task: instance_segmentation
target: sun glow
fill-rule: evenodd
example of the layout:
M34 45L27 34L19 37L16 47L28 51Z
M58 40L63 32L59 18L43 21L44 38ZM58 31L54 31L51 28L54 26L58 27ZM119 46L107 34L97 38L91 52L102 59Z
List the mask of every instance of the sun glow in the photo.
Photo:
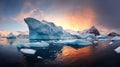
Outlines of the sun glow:
M46 19L44 20L53 21L56 25L61 26L65 29L68 29L76 31L81 31L89 28L94 25L95 16L95 12L94 11L91 7L87 6L87 7L82 10L81 11L78 7L78 10L71 13L68 13L63 16L59 16L58 18L58 15L54 15L57 17L50 16L44 18Z

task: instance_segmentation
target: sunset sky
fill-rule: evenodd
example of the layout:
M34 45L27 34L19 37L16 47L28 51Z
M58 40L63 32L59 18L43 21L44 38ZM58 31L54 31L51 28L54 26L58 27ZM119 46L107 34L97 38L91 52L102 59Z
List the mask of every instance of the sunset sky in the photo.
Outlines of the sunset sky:
M9 31L15 33L13 32L20 31L28 31L27 25L25 24L24 19L24 18L28 17L32 17L37 19L40 20L44 20L48 21L53 22L58 26L62 26L64 30L65 29L68 29L77 31L81 31L90 28L91 26L95 26L103 33L107 33L112 31L119 32L120 28L120 4L120 0L0 0L0 30Z

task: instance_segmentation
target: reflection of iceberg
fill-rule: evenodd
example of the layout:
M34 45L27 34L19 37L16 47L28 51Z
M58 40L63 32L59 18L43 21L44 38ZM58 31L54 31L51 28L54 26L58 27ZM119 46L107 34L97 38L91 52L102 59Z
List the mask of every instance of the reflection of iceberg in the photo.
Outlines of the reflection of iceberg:
M55 43L60 44L64 44L69 45L67 44L74 45L91 45L92 43L88 41L75 39L73 40L61 40Z
M45 40L47 40L54 39L52 40L57 39L68 39L71 38L69 39L76 38L74 37L69 33L63 30L63 28L59 26L56 26L54 23L45 21L39 21L33 18L28 18L24 19L24 20L28 26L29 28L29 38L32 40L42 40L40 39Z
M16 46L20 48L25 47L48 47L50 45L46 42L42 41L41 42L31 43L21 44L19 44Z

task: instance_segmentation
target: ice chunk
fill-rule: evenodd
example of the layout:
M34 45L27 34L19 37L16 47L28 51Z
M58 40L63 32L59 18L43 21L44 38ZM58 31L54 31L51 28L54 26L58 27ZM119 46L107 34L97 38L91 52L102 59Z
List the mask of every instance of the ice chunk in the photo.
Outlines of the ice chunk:
M93 41L94 44L97 44L99 42L97 41Z
M111 39L113 41L120 40L120 36L116 36Z
M27 54L35 54L36 50L32 49L24 48L25 49L20 49L20 52Z
M61 40L55 43L64 44L76 45L91 45L92 43L88 41L75 39L73 40Z
M46 42L43 41L39 42L31 43L19 44L18 47L48 47L50 45Z
M40 56L37 56L38 59L44 59Z
M115 49L113 50L117 53L120 53L120 46Z
M79 36L83 39L92 38L90 39L95 39L96 38L94 34L86 33L81 33Z
M108 43L111 45L114 43L112 42Z
M104 34L96 36L97 39L107 39L108 37L108 35Z

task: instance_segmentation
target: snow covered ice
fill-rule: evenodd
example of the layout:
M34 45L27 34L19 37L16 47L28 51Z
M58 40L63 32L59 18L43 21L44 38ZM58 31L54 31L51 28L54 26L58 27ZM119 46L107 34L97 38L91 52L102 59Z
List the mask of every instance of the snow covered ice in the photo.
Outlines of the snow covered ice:
M18 44L17 47L20 47L18 48L23 47L48 47L50 45L46 42L42 41L41 42L37 42L33 43L35 42L31 43L28 43Z
M65 44L76 45L91 45L92 43L88 41L76 39L72 40L61 40L55 43L61 44Z
M113 50L117 53L120 53L120 46L115 49Z
M24 48L25 49L20 49L20 52L27 54L35 54L36 50L32 49Z
M113 41L115 41L120 40L120 36L116 36L111 39Z

